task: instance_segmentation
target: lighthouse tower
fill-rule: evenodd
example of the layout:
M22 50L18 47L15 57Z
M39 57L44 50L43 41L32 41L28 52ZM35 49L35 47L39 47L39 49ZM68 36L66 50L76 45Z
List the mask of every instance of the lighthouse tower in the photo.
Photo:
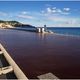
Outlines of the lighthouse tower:
M46 33L47 29L46 25L44 25L44 26L44 30Z

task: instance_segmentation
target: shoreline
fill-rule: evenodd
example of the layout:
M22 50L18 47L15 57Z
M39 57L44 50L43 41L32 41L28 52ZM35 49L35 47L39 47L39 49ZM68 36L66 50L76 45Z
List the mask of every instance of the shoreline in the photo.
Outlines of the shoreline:
M67 34L55 33L54 32L52 33L44 32L46 33L38 33L41 34L46 34L57 35L62 36L66 36L69 37L67 36L71 37L75 37L80 38L80 35L77 35ZM32 32L37 33L37 32L30 30L19 29L13 28L0 28L0 29L5 30L15 30L28 32Z

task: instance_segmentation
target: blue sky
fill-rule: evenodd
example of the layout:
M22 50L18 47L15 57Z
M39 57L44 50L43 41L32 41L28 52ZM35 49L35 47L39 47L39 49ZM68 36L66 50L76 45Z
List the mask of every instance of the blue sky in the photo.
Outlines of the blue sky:
M38 26L43 26L45 24L49 27L80 27L80 1L0 1L0 20L16 20L23 23L28 24L29 24L33 25L37 27Z

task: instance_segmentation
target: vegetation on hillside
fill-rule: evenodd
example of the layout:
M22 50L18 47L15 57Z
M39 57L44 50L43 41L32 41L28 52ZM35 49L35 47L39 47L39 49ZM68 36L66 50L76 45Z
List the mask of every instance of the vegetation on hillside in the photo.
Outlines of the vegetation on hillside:
M34 27L34 26L27 24L23 24L17 21L6 21L0 20L0 24L3 24L4 28L7 24L8 25L15 27Z

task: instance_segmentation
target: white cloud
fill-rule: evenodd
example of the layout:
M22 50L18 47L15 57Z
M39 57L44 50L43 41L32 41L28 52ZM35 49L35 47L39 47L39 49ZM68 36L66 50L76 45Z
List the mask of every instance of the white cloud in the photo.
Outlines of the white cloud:
M34 19L34 17L33 16L25 15L19 15L16 17L27 19Z
M63 8L64 11L70 11L70 8Z
M48 16L47 19L52 21L59 22L71 22L75 23L76 22L80 20L77 18L68 17L64 16L65 17L59 16Z
M60 9L56 9L56 12L61 13L62 13L62 10Z
M45 11L41 11L41 13L45 13Z
M68 20L64 18L65 17L57 16L48 16L47 19L55 22L66 22Z
M54 9L56 9L56 7L51 8Z
M61 14L66 15L70 14L70 12L61 12Z
M70 8L65 8L61 9L56 7L51 7L53 8L49 7L42 11L42 14L47 15L51 14L49 15L54 14L52 15L57 14L61 14L59 15L63 14L61 15L66 15L70 14Z
M52 12L51 8L48 7L47 10L48 13L51 13Z
M56 10L52 10L52 13L56 13Z
M20 13L23 14L24 14L24 15L28 13L29 12L24 11Z
M48 21L53 22L54 22L53 26L62 27L72 27L77 26L75 27L80 27L80 19L78 18L73 17L75 18L72 17L67 17L55 16L48 16L47 19Z
M0 12L0 16L7 16L7 13L3 12Z

